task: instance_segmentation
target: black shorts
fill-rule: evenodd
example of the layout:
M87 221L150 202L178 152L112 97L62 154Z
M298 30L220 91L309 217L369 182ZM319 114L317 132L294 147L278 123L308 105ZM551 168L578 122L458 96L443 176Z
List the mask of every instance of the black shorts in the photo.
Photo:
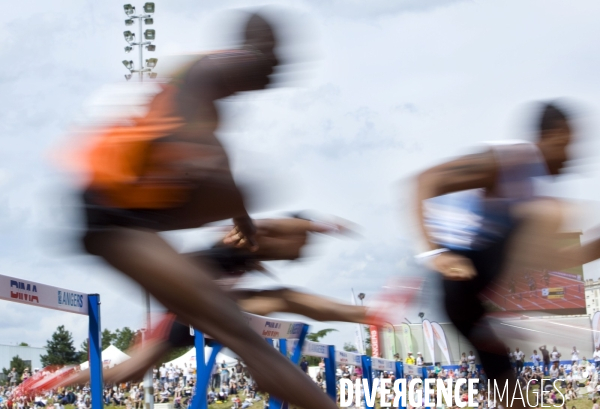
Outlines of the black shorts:
M102 193L89 189L83 192L82 197L86 231L95 231L108 229L116 227L121 227L140 228L161 231L173 221L174 215L172 209L129 209L119 208L102 205Z
M171 329L168 335L167 341L172 348L188 347L192 347L195 345L194 336L190 334L190 327L178 321L174 321L171 327Z
M480 298L480 294L493 282L498 278L503 271L506 257L507 246L514 230L510 231L505 237L483 249L475 250L455 251L455 253L464 256L470 260L476 271L475 277L471 280L462 281L448 280L443 280L444 298L445 309L448 316L457 329L469 340L478 351L483 367L490 378L494 379L501 374L511 368L505 348L500 340L487 328L482 320L486 312L485 308Z

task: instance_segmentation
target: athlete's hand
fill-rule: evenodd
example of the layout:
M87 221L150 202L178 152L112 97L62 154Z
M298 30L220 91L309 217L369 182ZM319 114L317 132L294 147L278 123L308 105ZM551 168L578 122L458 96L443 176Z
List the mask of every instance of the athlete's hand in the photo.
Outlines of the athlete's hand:
M346 221L334 222L328 222L314 221L298 218L283 218L279 219L266 219L256 220L257 234L258 238L267 237L285 239L290 239L297 236L307 237L309 233L316 233L332 235L340 234L347 235L355 234L354 230L350 227L351 223Z
M353 232L350 228L340 223L324 223L295 218L286 218L284 219L267 219L255 220L256 232L254 236L257 246L255 252L255 256L262 260L295 260L299 258L304 247L308 242L309 233L334 234L348 234ZM236 226L227 233L223 240L224 244L239 247L247 247L244 234L240 232L239 226Z
M445 252L440 254L432 260L432 262L434 269L443 275L445 279L458 281L471 280L476 276L476 271L470 260L453 252Z
M247 248L251 251L257 251L259 247L256 238L256 229L252 220L248 217L234 218L235 227L224 237L223 242L225 244L232 245L238 248Z

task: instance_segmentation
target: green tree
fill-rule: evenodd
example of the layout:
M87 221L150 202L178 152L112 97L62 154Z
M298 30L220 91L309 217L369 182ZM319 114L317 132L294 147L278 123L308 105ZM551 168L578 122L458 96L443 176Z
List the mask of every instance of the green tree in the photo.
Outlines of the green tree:
M156 366L157 368L164 363L168 362L180 357L181 356L188 352L193 347L189 346L185 346L187 347L183 347L175 348L171 349L170 352L163 356Z
M88 361L89 358L88 353L88 339L87 339L82 342L80 346L80 350L77 352L79 364Z
M117 329L114 333L107 329L103 330L101 335L102 339L102 350L106 349L108 346L113 345L122 351L125 351L132 346L138 333L133 331L129 327L125 327L122 329ZM81 344L77 353L79 363L83 363L89 359L88 352L88 340L86 339Z
M355 345L349 342L346 342L343 347L344 351L351 352L358 352L358 350Z
M115 337L113 345L122 351L127 351L131 346L132 348L134 340L136 336L136 332L132 331L129 327L125 327L121 329L117 329L114 333Z
M18 355L14 357L13 357L10 363L9 368L3 368L2 371L5 376L7 376L11 371L14 367L18 375L17 379L17 383L21 383L21 377L27 364Z
M314 333L311 333L307 334L306 339L313 342L318 342L329 333L338 330L329 328L330 329L324 329Z
M337 331L338 330L334 329L328 328L330 329L325 329L312 333L307 334L306 339L313 342L318 342L328 334L333 331ZM321 358L308 356L307 359L309 366L315 366L319 364Z
M29 344L25 342L21 342L18 346L25 346L25 347L29 346Z
M78 355L73 344L72 334L61 325L57 329L52 335L52 339L48 340L46 346L47 354L40 357L43 366L54 365L62 365L74 363L77 363L78 359Z
M102 345L101 349L104 350L114 343L116 339L116 334L112 332L108 329L104 329L101 334L101 339Z

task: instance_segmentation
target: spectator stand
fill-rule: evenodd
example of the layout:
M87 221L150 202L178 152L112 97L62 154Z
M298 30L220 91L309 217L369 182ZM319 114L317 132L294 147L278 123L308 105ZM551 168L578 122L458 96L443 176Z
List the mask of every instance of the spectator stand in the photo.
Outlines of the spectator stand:
M250 328L260 334L272 345L274 339L279 340L279 350L287 356L288 352L287 345L289 340L297 340L296 344L291 353L291 359L294 364L298 364L302 354L302 350L308 330L308 325L304 323L274 319L246 313L247 321ZM195 394L190 409L207 409L208 405L206 397L206 392L208 388L210 377L217 355L221 351L222 347L219 343L213 343L211 354L207 362L204 352L205 341L204 336L201 332L194 330L196 351L197 380ZM280 401L271 395L269 403L269 407L273 409L287 409L287 403Z
M88 343L89 347L91 402L93 409L103 409L103 391L101 345L100 300L99 294L85 294L56 287L12 277L0 275L0 299L24 304L89 316Z

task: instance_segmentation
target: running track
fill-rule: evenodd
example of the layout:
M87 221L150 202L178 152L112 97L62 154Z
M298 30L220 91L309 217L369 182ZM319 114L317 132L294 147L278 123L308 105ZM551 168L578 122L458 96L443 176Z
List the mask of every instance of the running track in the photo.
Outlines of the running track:
M585 310L585 293L584 282L551 274L549 285L546 285L543 280L543 272L530 272L536 283L536 291L530 291L526 280L522 277L515 279L515 294L509 293L509 279L503 279L492 284L482 296L484 301L488 301L503 311L533 311L548 310L571 309L581 309ZM564 299L548 299L541 296L542 288L552 288L554 287L564 287L566 292Z

